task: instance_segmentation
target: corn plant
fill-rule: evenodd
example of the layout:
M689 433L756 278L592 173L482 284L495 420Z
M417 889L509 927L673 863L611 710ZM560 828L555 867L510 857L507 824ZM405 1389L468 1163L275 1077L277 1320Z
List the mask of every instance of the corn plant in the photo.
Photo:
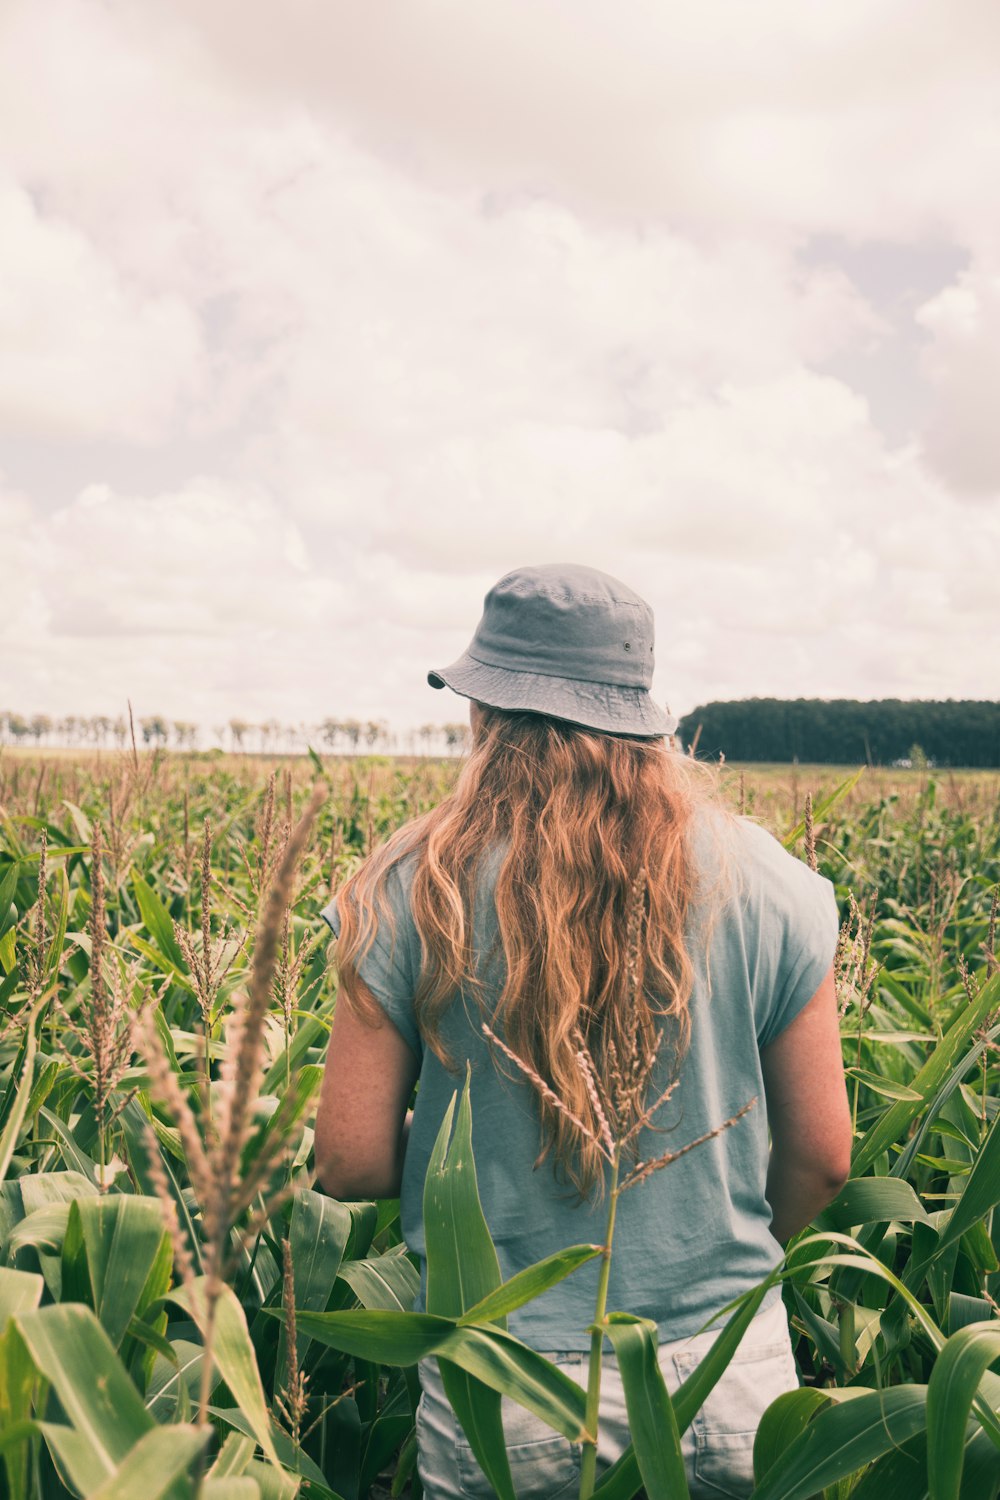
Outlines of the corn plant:
M505 1333L504 1316L612 1245L573 1247L503 1287L471 1181L469 1102L458 1096L428 1179L428 1311L411 1313L419 1276L401 1241L396 1203L341 1204L313 1190L312 1116L336 992L319 907L373 844L449 790L455 764L166 755L0 758L0 1474L8 1495L330 1495L348 1500L414 1491L415 1359L441 1359L449 1396L495 1489L505 1495L501 1395L516 1399L586 1449L596 1400ZM1000 1200L998 922L1000 804L995 777L723 767L732 798L835 882L844 922L837 980L856 1134L851 1181L788 1253L778 1272L804 1386L777 1401L762 1422L755 1453L758 1498L989 1500L997 1494L1000 1263L993 1211ZM632 1396L632 1451L592 1480L595 1496L684 1494L676 1443L726 1364L764 1289L721 1312L710 1358L672 1398L658 1386L650 1331L604 1308L600 1345L615 1349ZM317 777L326 791L269 926L270 965L259 937L283 854ZM462 1223L462 1257L449 1250L441 1225ZM252 1080L235 1125L230 1114L237 1078ZM250 997L254 1059L240 1051Z

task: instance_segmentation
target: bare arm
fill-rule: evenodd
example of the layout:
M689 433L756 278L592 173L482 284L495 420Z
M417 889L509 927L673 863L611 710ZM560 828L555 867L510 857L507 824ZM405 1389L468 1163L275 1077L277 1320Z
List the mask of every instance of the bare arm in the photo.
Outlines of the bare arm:
M359 1020L342 999L335 1011L316 1121L315 1152L318 1180L326 1192L341 1199L392 1198L399 1194L409 1121L407 1108L419 1070L418 1060L396 1027L386 1018L376 1027Z
M772 1145L765 1193L773 1211L772 1232L782 1244L806 1225L833 1199L849 1175L852 1130L843 1065L832 967L814 996L784 1031L760 1053Z

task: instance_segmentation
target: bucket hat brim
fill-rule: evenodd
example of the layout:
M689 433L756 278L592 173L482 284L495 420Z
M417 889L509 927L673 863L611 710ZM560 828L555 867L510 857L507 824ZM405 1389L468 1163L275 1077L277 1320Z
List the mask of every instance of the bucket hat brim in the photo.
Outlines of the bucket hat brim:
M486 664L466 652L450 666L428 672L428 683L435 688L449 687L458 694L502 710L535 712L605 733L651 738L671 735L676 728L676 718L657 705L646 688L569 679Z

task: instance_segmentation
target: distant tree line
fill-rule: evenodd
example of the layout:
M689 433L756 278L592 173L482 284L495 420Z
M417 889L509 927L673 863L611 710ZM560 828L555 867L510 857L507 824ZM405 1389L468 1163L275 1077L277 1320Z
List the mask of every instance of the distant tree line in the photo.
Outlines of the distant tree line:
M385 720L336 719L329 717L317 723L283 724L275 718L256 723L236 717L212 728L210 739L199 724L155 714L135 718L134 729L137 746L189 750L214 746L240 753L303 753L308 745L335 753L456 754L467 748L469 723L425 724L410 731L394 732ZM84 747L125 749L133 732L126 717L67 715L59 718L44 714L27 715L0 709L0 742L18 745Z
M703 757L752 762L789 762L888 765L902 763L985 768L1000 767L1000 702L972 700L848 700L754 698L735 701L712 702L695 709L680 720L677 733L683 745Z

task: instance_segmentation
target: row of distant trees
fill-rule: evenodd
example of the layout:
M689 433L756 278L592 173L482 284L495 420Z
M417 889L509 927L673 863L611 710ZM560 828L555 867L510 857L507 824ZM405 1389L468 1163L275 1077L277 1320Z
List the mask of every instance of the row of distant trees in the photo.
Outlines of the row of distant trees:
M942 766L1000 767L1000 702L973 700L842 700L756 698L705 704L682 717L677 729L678 741L701 756L747 762L787 762L853 764L931 763ZM285 724L274 718L259 723L235 717L206 733L197 723L153 714L135 719L135 737L140 746L188 750L215 746L236 752L303 753L308 745L333 753L458 754L468 746L469 723L425 724L409 731L395 732L384 719L329 718L313 723ZM0 710L0 743L126 748L132 733L127 716L26 715Z
M694 747L698 756L748 762L793 762L839 764L932 764L944 767L1000 768L1000 702L977 700L847 700L753 698L736 701L712 702L699 707L679 720L678 734L686 747Z
M300 753L309 745L335 753L458 754L468 745L469 723L426 724L410 731L394 732L385 720L325 719L316 723L285 724L274 718L258 723L236 717L212 728L210 737L196 723L153 714L134 719L136 744L147 747L186 750L216 746L237 752ZM25 715L9 710L0 712L0 743L20 745L126 748L133 734L127 717L69 715L57 718L44 714Z

